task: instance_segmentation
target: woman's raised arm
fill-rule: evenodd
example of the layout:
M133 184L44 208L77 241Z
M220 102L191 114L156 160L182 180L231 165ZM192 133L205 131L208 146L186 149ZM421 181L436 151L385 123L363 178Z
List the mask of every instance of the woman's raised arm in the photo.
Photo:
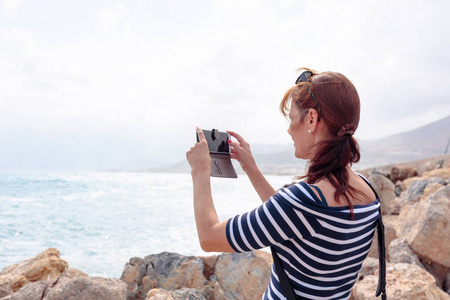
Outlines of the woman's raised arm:
M263 202L267 201L270 197L276 194L276 191L270 184L266 179L257 166L254 158L251 151L249 143L244 140L240 135L232 131L226 131L237 140L237 142L230 140L229 143L232 147L232 158L237 160L240 164L245 173L247 174L254 188Z

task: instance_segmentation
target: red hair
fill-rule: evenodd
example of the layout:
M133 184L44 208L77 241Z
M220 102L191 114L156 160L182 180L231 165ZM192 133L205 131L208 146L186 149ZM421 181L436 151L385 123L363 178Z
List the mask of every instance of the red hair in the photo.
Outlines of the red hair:
M348 181L349 174L346 168L359 161L360 155L358 142L351 136L358 126L360 117L360 100L356 88L344 75L334 72L326 72L318 73L312 69L301 68L314 74L308 78L306 82L300 82L286 92L280 104L280 109L284 116L288 115L290 105L296 105L300 112L301 120L311 108L318 112L318 121L324 122L331 138L321 141L314 145L314 150L305 176L298 177L299 180L305 178L307 183L312 184L322 179L327 179L336 189L334 197L338 204L342 195L350 209L353 219L353 206L350 200L355 194L361 195L361 192L349 186Z

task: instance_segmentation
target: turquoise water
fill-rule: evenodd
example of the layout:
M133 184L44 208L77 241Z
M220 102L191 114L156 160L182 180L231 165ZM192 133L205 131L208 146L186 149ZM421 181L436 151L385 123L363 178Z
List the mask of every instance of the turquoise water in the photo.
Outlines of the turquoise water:
M186 255L205 255L198 244L192 205L192 186L190 174L132 173L118 173L100 172L70 173L2 172L0 176L0 270L7 266L32 257L50 247L60 250L62 259L66 260L70 266L94 276L119 278L126 262L132 257L140 257L165 251L177 252ZM225 220L235 215L252 209L261 203L246 176L241 176L237 179L212 179L212 192L220 220ZM290 176L269 176L268 180L276 189L292 181Z

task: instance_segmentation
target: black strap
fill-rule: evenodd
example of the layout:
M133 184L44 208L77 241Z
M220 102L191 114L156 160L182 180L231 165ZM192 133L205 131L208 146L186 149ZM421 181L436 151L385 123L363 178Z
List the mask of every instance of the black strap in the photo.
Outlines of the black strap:
M310 184L310 186L314 188L318 193L320 197L320 200L322 204L328 206L327 202L322 192L317 186Z
M376 292L376 297L382 295L382 300L387 300L386 287L386 268L385 251L386 253L385 244L385 236L384 225L382 221L381 210L379 210L380 216L376 223L377 229L378 250L379 262L379 273L378 286Z
M277 275L283 291L283 295L285 296L287 300L297 300L297 297L294 291L290 281L287 275L282 266L281 261L275 250L273 246L270 247L271 250L274 263Z
M385 244L385 234L384 225L382 219L381 205L381 201L377 193L370 183L366 178L359 174L358 175L367 183L374 193L380 204L379 212L380 218L376 221L377 233L377 240L379 263L379 275L378 284L376 292L376 297L382 295L382 300L387 300L386 287L386 264L385 255L386 251Z

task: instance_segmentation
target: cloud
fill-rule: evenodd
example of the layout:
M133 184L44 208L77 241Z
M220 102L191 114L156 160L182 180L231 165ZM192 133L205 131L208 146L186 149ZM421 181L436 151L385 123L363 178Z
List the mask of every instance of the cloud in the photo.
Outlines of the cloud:
M376 3L348 1L300 1L286 0L282 3L251 1L244 3L236 1L158 2L102 6L80 2L78 8L86 12L74 14L68 25L83 29L61 28L49 18L40 28L40 23L13 23L0 27L0 81L2 85L0 108L7 115L0 120L1 128L47 130L58 129L82 133L95 132L129 136L144 140L152 147L176 147L180 157L191 144L195 126L237 130L251 142L289 143L286 124L278 109L279 102L296 77L295 69L302 66L311 67L320 71L340 71L356 84L362 103L362 119L357 134L362 139L381 137L430 122L449 113L448 92L444 87L449 85L449 26L446 21L445 9L432 9L421 2L402 3L382 1Z
M125 20L126 16L129 15L129 11L127 7L123 4L119 4L113 7L106 7L101 9L97 14L97 30L101 32L111 32L120 28L117 27L120 25L126 26L127 25L126 21L124 24L123 20Z
M16 15L17 11L23 2L23 0L2 0L1 3L1 9L6 17L8 18L12 18Z

